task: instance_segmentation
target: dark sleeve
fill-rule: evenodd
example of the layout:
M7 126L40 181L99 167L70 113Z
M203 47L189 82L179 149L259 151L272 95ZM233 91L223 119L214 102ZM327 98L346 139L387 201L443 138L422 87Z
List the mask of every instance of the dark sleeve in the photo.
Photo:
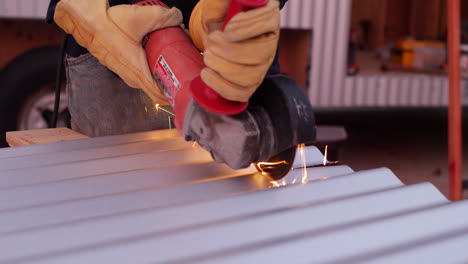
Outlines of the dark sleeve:
M281 70L279 62L279 47L276 52L276 54L273 62L268 71L267 75L277 74L281 73ZM280 7L283 8L287 1L288 0L280 0Z
M288 0L280 0L280 9L281 7L282 9Z
M190 18L192 11L196 5L199 1L200 0L162 0L162 2L163 2L170 7L175 7L182 11L183 17L183 22L186 28L188 28Z
M191 13L195 6L199 1L200 0L162 0L165 4L171 7L176 7L181 10L181 11L183 15L183 22L187 29L189 24ZM288 0L280 0L280 7L283 8L283 7L287 1Z
M47 11L46 19L47 23L52 23L55 11L55 8L59 0L51 0ZM109 0L110 7L111 6L121 4L129 4L131 3L127 0Z
M49 6L47 12L46 19L47 23L51 23L53 22L53 18L55 10L55 6L56 6L59 0L51 0L49 4Z
M88 53L87 49L86 49L78 44L72 35L70 35L67 44L66 48L65 46L66 53L72 57L78 57L81 55ZM48 23L52 23L55 11L55 8L59 0L51 0L47 13L46 20ZM112 6L120 4L129 4L131 3L127 0L109 0L110 7L111 6Z

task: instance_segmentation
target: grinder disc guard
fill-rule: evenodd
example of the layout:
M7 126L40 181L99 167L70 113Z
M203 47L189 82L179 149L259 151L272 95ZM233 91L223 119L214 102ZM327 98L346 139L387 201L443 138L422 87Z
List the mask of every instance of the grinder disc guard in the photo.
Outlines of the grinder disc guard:
M228 116L214 113L203 108L193 101L186 112L184 130L185 140L195 140L203 147L208 150L216 161L226 163L232 168L236 169L248 167L253 163L263 162L281 162L274 166L270 166L268 170L272 178L279 179L285 175L294 161L296 146L303 143L308 144L315 142L315 120L308 97L300 86L293 79L280 74L267 77L251 98L248 109L241 114Z

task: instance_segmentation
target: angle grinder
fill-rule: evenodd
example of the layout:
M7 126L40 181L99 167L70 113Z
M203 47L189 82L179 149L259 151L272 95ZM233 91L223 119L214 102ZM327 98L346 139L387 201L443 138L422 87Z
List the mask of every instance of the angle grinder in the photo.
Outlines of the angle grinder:
M178 130L187 141L194 141L211 153L214 160L225 163L233 169L244 168L259 162L271 164L267 170L269 175L276 180L283 177L289 170L293 162L298 144L315 142L315 120L308 97L300 86L293 79L281 74L267 76L261 85L256 91L247 104L229 101L214 94L215 99L211 100L214 91L200 84L199 74L204 67L203 58L183 29L179 27L173 27L155 31L146 36L143 43L147 56L150 69L160 88L174 109L175 115L175 124ZM237 13L266 4L268 0L232 0L229 18ZM166 5L158 0L148 0L136 3L140 5Z

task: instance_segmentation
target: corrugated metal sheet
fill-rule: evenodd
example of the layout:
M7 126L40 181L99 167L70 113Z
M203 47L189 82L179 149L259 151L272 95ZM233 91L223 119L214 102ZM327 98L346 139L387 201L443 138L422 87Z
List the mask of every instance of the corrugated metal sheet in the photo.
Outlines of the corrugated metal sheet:
M50 0L0 0L0 17L11 18L22 18L37 19L41 19L45 18L46 13L48 5Z
M351 7L352 0L296 0L288 2L282 14L282 27L294 29L310 29L313 33L312 56L310 62L311 66L309 88L309 96L314 107L319 108L342 107L434 107L447 106L448 90L448 82L446 77L420 74L393 74L346 76L346 58L349 35ZM468 81L462 80L463 104L468 105Z
M349 33L349 28L351 8L352 1L344 0L296 0L294 1L289 1L282 13L282 20L281 24L283 28L302 29L311 29L313 33L310 79L309 86L309 94L312 103L315 107L330 106L341 106L344 104L343 87L350 85L345 81L346 67L346 58Z
M341 100L340 106L348 107L352 106L359 107L440 107L447 106L448 102L448 81L446 77L440 76L421 75L411 74L387 74L383 75L367 75L352 77L346 77L344 82L345 84L342 89ZM466 91L468 87L468 81L462 80L463 94L466 95ZM462 99L464 104L468 104L468 99L465 95ZM325 104L320 104L320 106L328 106Z
M320 166L325 157L314 147L307 147L304 157L298 154L295 163L300 165L304 161L312 167L292 169L285 182L274 182L250 168L236 172L221 164L214 163L203 150L174 136L174 132L162 131L82 140L0 150L0 179L0 263L259 263L266 261L273 263L306 263L329 262L337 263L364 262L404 263L421 261L445 263L446 258L454 262L466 262L468 258L465 247L468 235L468 202L462 202L451 204L432 184L426 183L404 186L390 170L383 168L357 172L346 166Z

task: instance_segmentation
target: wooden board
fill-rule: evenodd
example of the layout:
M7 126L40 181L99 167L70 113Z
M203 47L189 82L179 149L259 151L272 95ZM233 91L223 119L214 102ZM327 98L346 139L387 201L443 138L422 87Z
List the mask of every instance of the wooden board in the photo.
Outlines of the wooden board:
M80 139L89 138L84 135L67 128L56 128L54 129L43 129L31 130L8 132L6 134L6 138L8 143L11 147L24 146L28 145L48 143Z

